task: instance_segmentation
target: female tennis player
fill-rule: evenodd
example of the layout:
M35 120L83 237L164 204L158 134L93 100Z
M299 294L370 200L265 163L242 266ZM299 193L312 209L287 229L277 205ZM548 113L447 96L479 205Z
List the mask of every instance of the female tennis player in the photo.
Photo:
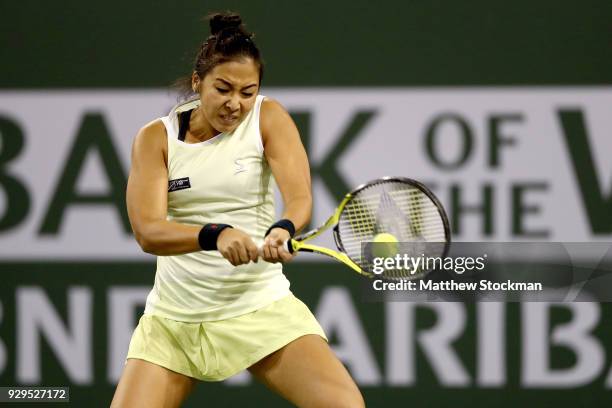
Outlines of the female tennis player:
M190 84L196 97L173 108L169 115L145 125L135 138L127 192L128 213L136 239L144 251L158 255L154 287L147 298L146 309L131 339L126 364L112 402L112 407L175 407L181 404L198 381L220 381L246 369L273 391L300 407L364 407L364 401L355 383L327 344L323 331L308 308L290 292L289 283L282 272L282 262L290 261L293 256L283 249L282 243L307 224L311 214L311 193L308 161L296 127L285 109L277 102L258 94L263 68L261 54L237 14L226 13L210 16L211 36L200 46ZM274 184L279 187L285 205L281 220L274 221ZM263 259L259 259L258 247L262 245Z

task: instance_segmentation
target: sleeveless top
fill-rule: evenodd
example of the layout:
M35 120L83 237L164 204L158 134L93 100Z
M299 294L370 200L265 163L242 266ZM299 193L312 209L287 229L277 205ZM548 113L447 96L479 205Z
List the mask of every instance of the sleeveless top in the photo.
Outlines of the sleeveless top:
M200 106L199 100L193 100L175 106L168 116L161 118L166 129L168 146L168 221L202 226L209 223L227 223L247 233L258 246L262 244L265 232L275 220L274 194L275 182L269 166L265 159L259 125L260 108L265 97L258 94L254 107L232 133L222 133L201 143L186 143L179 138L179 115ZM282 265L260 261L235 267L217 251L199 251L182 255L158 256L154 286L147 298L145 313L154 314L178 321L195 322L221 320L252 312L290 294L289 282L282 272Z

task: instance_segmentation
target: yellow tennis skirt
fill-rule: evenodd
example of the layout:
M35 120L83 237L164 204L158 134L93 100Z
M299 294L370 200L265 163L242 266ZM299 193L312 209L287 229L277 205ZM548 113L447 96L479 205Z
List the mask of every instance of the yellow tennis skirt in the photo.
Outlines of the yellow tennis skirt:
M306 305L291 294L263 308L247 314L224 320L196 323L181 322L150 314L143 315L131 338L127 358L141 359L193 378L205 381L218 381L223 380L245 369L299 337L310 334L316 334L327 340L321 327Z

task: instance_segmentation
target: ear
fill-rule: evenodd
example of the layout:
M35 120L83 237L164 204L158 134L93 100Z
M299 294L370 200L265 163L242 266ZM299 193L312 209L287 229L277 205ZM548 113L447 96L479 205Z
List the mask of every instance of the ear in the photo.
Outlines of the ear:
M192 84L192 89L194 93L199 93L200 85L201 80L200 79L198 74L194 71L192 74L191 82Z

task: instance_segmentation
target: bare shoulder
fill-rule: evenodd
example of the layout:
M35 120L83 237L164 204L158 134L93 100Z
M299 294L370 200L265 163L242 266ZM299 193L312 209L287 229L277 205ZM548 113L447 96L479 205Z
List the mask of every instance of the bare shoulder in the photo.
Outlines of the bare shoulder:
M281 103L274 99L267 97L262 103L260 114L260 129L264 143L270 134L287 127L294 127L293 121L285 108Z
M286 108L278 101L272 98L266 97L262 103L260 117L260 121L265 122L275 122L281 120L290 120L291 118Z
M166 144L166 130L164 125L161 119L157 119L148 123L141 128L137 134L135 138L135 143L160 144Z
M280 102L275 99L267 97L263 101L261 107L261 116L268 115L272 115L284 112L287 112Z
M165 127L161 119L157 119L148 123L141 128L135 137L133 145L133 154L137 155L140 154L163 154L165 161L167 157L167 136Z

